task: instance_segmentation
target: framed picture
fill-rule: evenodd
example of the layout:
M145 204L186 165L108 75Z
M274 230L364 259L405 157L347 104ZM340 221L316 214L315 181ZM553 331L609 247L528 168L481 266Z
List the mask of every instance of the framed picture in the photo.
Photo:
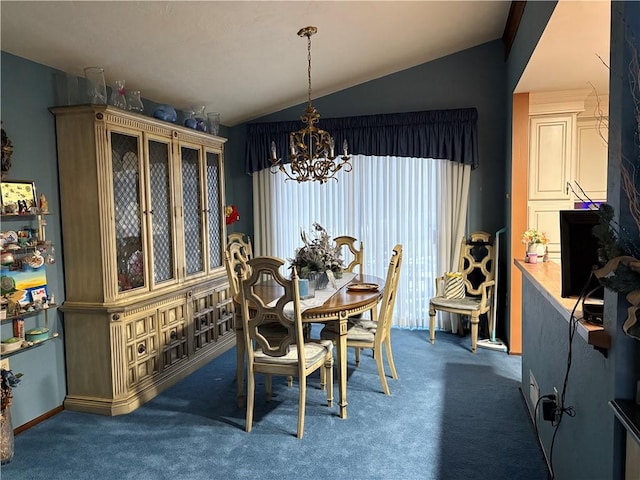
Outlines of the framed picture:
M15 180L5 180L0 183L0 189L3 211L6 214L21 214L34 213L37 209L36 189L35 182Z

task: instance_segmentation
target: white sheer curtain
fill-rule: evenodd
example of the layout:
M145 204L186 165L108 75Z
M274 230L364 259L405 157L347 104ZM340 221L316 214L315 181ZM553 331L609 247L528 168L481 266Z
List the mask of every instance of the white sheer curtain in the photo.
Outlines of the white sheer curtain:
M290 258L301 244L300 229L309 230L315 221L325 227L331 236L352 235L363 242L365 251L365 273L384 278L393 246L398 243L403 245L404 257L394 315L394 325L407 328L428 328L428 300L434 293L434 278L451 269L457 260L453 257L464 232L470 174L470 168L447 160L441 160L395 157L358 156L352 156L353 172L338 174L338 181L331 181L323 185L313 182L300 183L286 180L281 173L274 175L267 169L253 175L254 209L254 243L256 255L274 255L285 259ZM439 329L450 329L450 320L445 318L437 324Z

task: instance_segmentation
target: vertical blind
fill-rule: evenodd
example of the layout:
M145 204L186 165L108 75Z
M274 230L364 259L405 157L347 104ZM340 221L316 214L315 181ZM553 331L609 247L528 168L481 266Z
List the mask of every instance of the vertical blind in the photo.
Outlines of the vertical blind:
M427 328L429 299L434 293L434 279L448 269L449 259L441 255L449 236L440 226L449 224L442 212L450 211L447 180L465 167L460 164L445 160L385 156L381 157L354 155L352 159L353 171L349 173L340 172L336 180L323 185L314 182L299 183L285 180L282 173L272 174L268 168L253 175L255 251L259 255L273 255L290 260L301 245L300 230L311 231L313 222L320 223L332 236L351 235L364 243L364 273L384 279L393 247L399 243L403 245L403 262L394 314L394 325L407 328Z

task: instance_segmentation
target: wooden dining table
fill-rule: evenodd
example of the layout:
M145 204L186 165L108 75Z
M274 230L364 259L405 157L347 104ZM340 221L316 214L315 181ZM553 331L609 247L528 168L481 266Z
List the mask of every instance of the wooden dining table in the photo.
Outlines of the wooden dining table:
M377 305L383 296L384 280L374 276L366 275L356 275L352 280L341 287L320 306L307 309L302 312L302 323L320 323L325 324L340 335L337 338L337 354L340 418L347 419L347 332L348 328L347 321L348 317L368 311L372 312L372 320L377 321ZM246 405L244 389L245 356L246 350L241 319L236 321L237 375L237 401L240 408ZM264 303L268 304L281 296L284 291L279 284L268 282L263 285L255 286L254 290L260 297ZM359 283L373 283L379 286L378 291L352 291L348 290L349 285Z

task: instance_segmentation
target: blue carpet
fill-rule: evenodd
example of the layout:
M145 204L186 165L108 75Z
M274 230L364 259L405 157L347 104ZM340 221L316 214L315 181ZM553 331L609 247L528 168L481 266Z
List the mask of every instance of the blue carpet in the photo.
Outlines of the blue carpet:
M339 419L337 405L330 409L326 405L326 392L319 390L317 373L309 379L304 439L296 439L297 409L297 386L288 389L285 378L274 377L274 399L266 403L263 382L257 385L253 432L244 432L245 411L236 407L235 350L230 350L129 415L111 417L65 411L16 436L15 459L1 469L2 479L146 480L171 479L326 479L506 479L547 480L547 469L520 391L521 358L479 348L476 356L469 352L469 338L438 332L435 345L429 344L427 331L392 330L395 363L400 379L388 379L392 396L383 395L371 351L363 352L361 366L355 369L353 351L349 349L348 420Z

